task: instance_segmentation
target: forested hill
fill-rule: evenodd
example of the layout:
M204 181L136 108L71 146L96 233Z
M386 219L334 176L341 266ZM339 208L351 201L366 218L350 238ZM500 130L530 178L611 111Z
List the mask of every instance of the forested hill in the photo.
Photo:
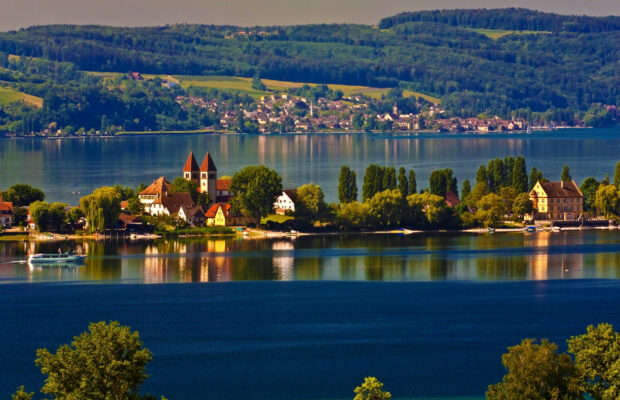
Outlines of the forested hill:
M380 29L385 29L408 22L432 22L462 27L505 30L565 32L594 33L616 31L620 31L620 17L612 16L602 18L586 16L570 16L547 13L520 8L510 8L505 10L489 9L462 9L407 12L382 19L379 24Z
M620 17L588 17L566 16L520 9L451 10L406 13L383 19L378 26L344 24L256 27L197 25L178 25L138 28L66 25L42 26L0 33L0 72L9 66L9 54L35 57L71 63L79 70L168 74L250 76L302 82L354 84L383 87L402 87L441 98L443 106L454 115L469 116L485 113L489 115L528 117L532 113L549 113L549 120L568 121L581 116L595 104L603 111L605 105L620 105L619 63ZM53 79L54 74L50 72L38 80ZM30 94L46 98L39 84L39 92ZM27 92L28 87L19 87L20 91ZM7 73L0 80L9 81Z

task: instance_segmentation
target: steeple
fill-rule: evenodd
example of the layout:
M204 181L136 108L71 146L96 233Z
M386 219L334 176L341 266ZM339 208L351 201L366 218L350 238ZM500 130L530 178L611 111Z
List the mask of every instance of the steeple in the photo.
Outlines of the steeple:
M209 152L207 152L200 168L201 173L202 172L217 172L217 169L211 157Z
M209 152L207 152L200 168L200 183L199 187L201 192L206 192L211 199L211 201L215 202L217 193L216 185L217 179L217 169L213 160L211 157Z
M193 152L190 152L183 169L183 175L184 179L194 181L197 185L199 182L199 168L195 158L194 157Z

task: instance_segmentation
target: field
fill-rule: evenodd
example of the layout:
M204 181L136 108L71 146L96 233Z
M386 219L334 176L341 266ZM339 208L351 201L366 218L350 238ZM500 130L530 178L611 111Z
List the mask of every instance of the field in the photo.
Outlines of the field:
M30 105L40 108L43 106L43 100L42 98L25 94L6 87L0 87L0 105L10 104L15 102L22 101Z
M552 32L546 31L530 31L526 30L522 31L510 30L505 30L485 29L463 28L466 29L471 30L484 35L494 40L496 40L504 36L512 34L540 34L542 33L549 34Z
M252 78L220 76L191 76L175 75L174 78L178 79L182 86L186 88L191 86L200 87L205 87L244 92L253 97L257 98L261 96L270 94L270 92L257 91L251 88ZM327 84L333 90L341 90L345 96L350 96L360 94L366 95L373 98L379 98L388 92L390 88L377 88L365 86ZM268 91L283 91L290 88L297 88L302 86L306 83L300 82L283 81L266 79L261 79ZM433 103L438 103L440 99L410 90L404 90L402 95L421 97ZM319 84L313 83L307 83L309 86L316 86Z

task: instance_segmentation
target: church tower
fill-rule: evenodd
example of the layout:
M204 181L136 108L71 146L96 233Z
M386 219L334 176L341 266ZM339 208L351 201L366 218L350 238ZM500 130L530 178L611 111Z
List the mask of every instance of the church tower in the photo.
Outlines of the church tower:
M215 202L217 199L216 187L217 175L217 169L209 153L207 152L200 168L200 192L206 192L212 201Z
M194 157L193 152L190 152L183 169L183 178L189 181L194 181L199 186L199 173L200 171L197 163Z

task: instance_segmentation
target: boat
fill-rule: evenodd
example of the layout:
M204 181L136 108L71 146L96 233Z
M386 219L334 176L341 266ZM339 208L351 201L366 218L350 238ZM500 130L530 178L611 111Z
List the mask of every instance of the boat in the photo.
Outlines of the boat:
M36 254L30 254L28 260L29 264L78 264L83 262L85 256L74 254L76 253L38 253Z
M527 232L532 233L536 232L536 227L534 226L527 226L525 229Z
M491 227L488 227L488 233L495 233L495 229Z

